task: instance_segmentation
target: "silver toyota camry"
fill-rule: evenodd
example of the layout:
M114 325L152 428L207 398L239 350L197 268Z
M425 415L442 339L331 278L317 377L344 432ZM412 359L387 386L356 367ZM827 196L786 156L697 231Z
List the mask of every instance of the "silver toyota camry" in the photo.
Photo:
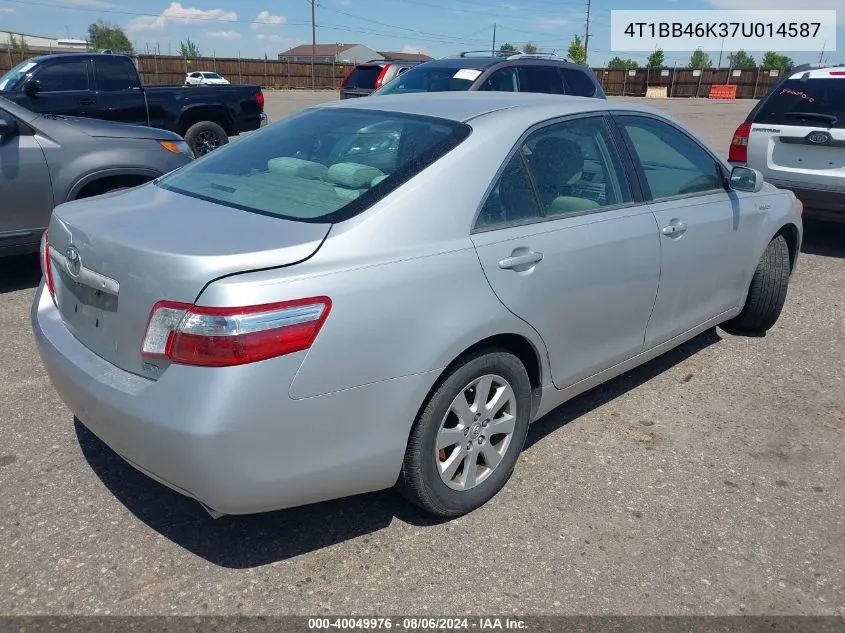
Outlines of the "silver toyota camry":
M57 392L83 424L143 473L201 502L214 516L266 511L393 487L436 516L458 516L484 504L506 484L516 464L530 424L577 394L635 367L721 323L731 332L761 334L776 324L802 241L801 205L790 192L774 188L755 169L732 167L672 118L646 107L624 102L526 93L433 93L342 101L302 110L142 187L57 206L42 244L43 277L32 308L32 325L43 362Z

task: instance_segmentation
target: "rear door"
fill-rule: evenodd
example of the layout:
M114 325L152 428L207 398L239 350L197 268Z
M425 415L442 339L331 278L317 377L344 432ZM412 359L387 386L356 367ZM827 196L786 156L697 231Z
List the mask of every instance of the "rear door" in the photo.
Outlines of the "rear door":
M646 348L656 346L695 327L737 305L744 294L748 277L748 246L764 217L750 195L726 190L725 172L715 158L702 146L679 128L655 117L638 114L613 115L630 146L660 231L661 270L659 291L646 336Z
M507 162L483 206L472 235L483 269L495 293L507 308L535 328L547 346L554 385L562 389L637 355L643 348L645 331L657 293L660 267L660 245L655 220L647 205L638 202L639 194L631 188L627 171L604 115L586 115L542 125L530 132Z
M845 191L845 70L812 71L809 80L791 79L784 82L760 107L752 123L748 148L748 165L760 170L766 178L780 185L793 184L798 187L807 186Z
M36 112L73 116L92 116L95 101L90 73L90 61L82 57L80 59L66 59L58 61L48 61L38 65L33 72L33 79L37 79L41 84L41 90L34 96L24 95L17 103Z
M94 60L94 77L96 93L96 101L92 108L92 117L119 122L145 125L148 121L145 101L141 88L138 73L128 58L102 56Z

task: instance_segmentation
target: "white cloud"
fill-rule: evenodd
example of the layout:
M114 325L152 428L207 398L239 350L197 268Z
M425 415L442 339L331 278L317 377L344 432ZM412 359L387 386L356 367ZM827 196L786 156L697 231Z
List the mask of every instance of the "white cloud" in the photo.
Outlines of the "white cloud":
M282 36L275 34L257 34L256 39L263 41L269 41L276 42L281 41L284 39Z
M4 13L9 14L16 12L14 8L4 7L0 7L0 13Z
M255 18L252 24L252 28L256 29L269 26L274 26L282 24L286 22L286 20L283 16L273 15L267 10L262 10Z
M800 10L802 7L797 4L794 0L708 0L709 4L716 8L722 9L743 10ZM842 10L842 0L813 0L812 5L803 8L814 10L837 10L836 18L838 26L845 25L845 11Z
M237 20L237 13L233 11L227 11L223 9L212 9L206 10L184 6L179 2L172 2L159 16L141 16L130 21L126 30L138 31L145 30L162 30L169 21L173 21L186 23L193 22L231 22Z
M416 53L426 54L426 46L418 46L410 44L405 44L400 52L407 53L418 54Z
M205 31L205 35L210 38L215 39L235 39L241 37L241 33L234 31L230 31L223 30L219 31Z

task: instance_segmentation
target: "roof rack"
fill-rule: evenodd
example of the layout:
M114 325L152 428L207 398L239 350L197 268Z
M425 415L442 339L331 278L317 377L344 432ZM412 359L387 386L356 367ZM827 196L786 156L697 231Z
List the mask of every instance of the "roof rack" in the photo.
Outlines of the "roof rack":
M558 56L553 50L551 53L530 53L518 52L510 54L506 59L522 59L526 58L539 59L547 59L571 62L570 58Z

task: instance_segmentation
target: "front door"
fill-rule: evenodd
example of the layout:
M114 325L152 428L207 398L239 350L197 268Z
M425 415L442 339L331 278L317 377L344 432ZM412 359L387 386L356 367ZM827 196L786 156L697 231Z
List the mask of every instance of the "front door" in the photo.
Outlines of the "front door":
M633 356L642 351L646 327L657 293L660 263L659 240L654 218L647 205L636 203L604 116L575 117L540 127L527 136L507 164L484 205L472 235L484 271L495 293L507 308L535 328L547 346L553 383L562 389Z
M41 85L39 92L33 96L25 95L16 100L20 105L36 112L72 116L92 116L92 111L96 101L90 79L88 62L84 59L44 62L33 71L33 78L39 81Z
M673 125L645 115L618 115L616 117L641 169L646 191L660 231L661 269L660 288L646 336L646 347L656 346L701 324L736 306L743 295L747 281L747 244L762 216L755 212L753 201L747 195L728 190L725 170L708 151L688 135Z

